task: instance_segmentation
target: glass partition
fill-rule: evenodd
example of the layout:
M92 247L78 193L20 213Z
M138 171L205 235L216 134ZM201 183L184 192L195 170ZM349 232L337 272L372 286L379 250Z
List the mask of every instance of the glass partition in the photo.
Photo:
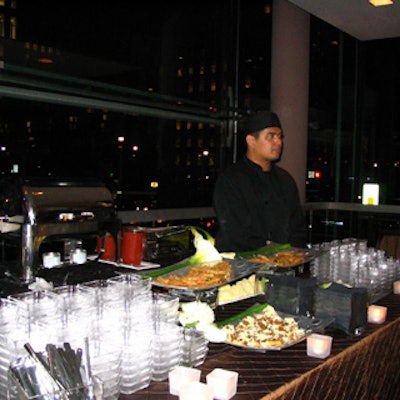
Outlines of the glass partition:
M102 3L90 1L81 3L19 0L0 2L0 174L97 176L103 180L117 193L125 192L122 208L210 206L212 189L219 170L232 162L243 150L236 139L237 122L247 111L269 107L271 34L273 3L235 0L204 1L195 5L179 0L168 2L153 0L138 5L124 1ZM380 183L381 203L398 204L400 200L399 173L399 121L396 105L399 101L399 61L392 56L400 44L399 38L361 42L316 18L311 17L309 129L306 201L332 201L361 202L361 188L365 182Z

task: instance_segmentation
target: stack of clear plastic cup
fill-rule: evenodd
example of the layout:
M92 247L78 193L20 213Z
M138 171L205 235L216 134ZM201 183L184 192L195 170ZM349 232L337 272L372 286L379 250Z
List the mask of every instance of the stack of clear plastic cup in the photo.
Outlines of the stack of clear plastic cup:
M370 279L369 260L368 255L366 252L361 252L361 250L358 254L357 264L357 268L356 272L353 272L354 275L353 286L358 287L364 287L368 288L369 287Z
M112 345L108 341L98 340L90 340L89 342L91 369L92 374L101 380L103 385L103 400L116 400L119 398L121 386L121 356L122 352L120 347Z
M108 279L107 282L113 286L114 284L118 290L122 287L122 291L121 295L125 298L130 298L133 296L145 293L149 293L151 290L151 279L137 274L122 274Z
M151 334L153 325L152 310L152 300L151 293L144 293L142 294L136 295L131 298L125 302L122 322L121 329L122 331L127 330L134 328L146 329Z
M151 349L153 325L152 324L152 312L151 279L132 274L124 274L116 277L111 278L107 281L110 288L120 293L122 301L113 305L113 313L120 315L120 321L114 325L112 340L122 350L121 357L121 376L120 391L124 394L130 394L148 386L150 382L151 374Z
M366 287L368 291L369 301L373 302L381 298L391 292L392 288L393 282L400 277L400 261L386 257L383 250L367 247L367 240L351 238L347 238L340 240L335 240L328 242L313 245L313 248L319 252L319 256L310 262L310 272L312 276L317 278L318 284L322 284L328 282L337 282L347 284L356 287Z
M389 264L388 260L385 255L385 252L382 250L377 250L376 253L377 253L376 260L377 258L378 267L380 272L379 276L380 280L379 285L379 291L384 295L385 295L391 292L392 286L393 281L390 281L389 276L390 276L389 269Z
M392 257L388 257L387 261L388 265L388 279L392 287L393 283L397 280L397 265L395 259Z
M9 335L13 333L16 329L17 321L18 303L14 301L7 299L0 298L0 335Z
M181 356L180 365L188 367L195 367L201 365L204 361L208 353L209 348L208 347L209 341L205 337L203 333L195 329L191 329L185 328L183 332L183 339L181 351Z
M37 322L35 321L52 326L59 319L63 311L63 310L57 307L56 296L54 293L46 291L31 291L29 292L19 293L13 296L9 296L9 299L16 302L18 306L18 319L23 323L28 323L32 321Z
M157 324L155 324L153 336L152 353L152 370L151 379L154 381L161 381L167 379L169 371L179 365L181 357L181 348L183 336L183 328L175 324L167 323L161 321Z
M125 325L152 323L149 315L151 316L152 299L151 294L151 282L150 278L146 278L135 274L124 274L107 280L108 284L111 289L118 292L122 301L119 305L119 309L122 313L122 323Z
M333 281L332 280L330 265L330 242L323 242L325 243L317 244L313 245L313 248L319 255L310 262L310 270L311 276L316 277L319 284L322 284Z
M177 323L179 316L179 297L163 293L153 293L152 300L153 319L156 324L159 322Z
M341 280L341 276L340 271L341 273L340 264L340 245L335 243L336 244L330 246L330 266L331 276L333 280L333 281L337 282Z
M367 288L369 293L370 301L375 300L379 297L378 292L379 294L379 269L375 262L369 265L369 282Z
M8 381L6 372L8 369L9 365L15 358L18 354L19 349L16 342L14 341L15 335L19 330L16 322L17 308L17 303L14 302L7 299L0 299L0 372L0 398L7 398Z
M123 294L114 287L109 285L108 281L104 280L96 280L94 281L86 282L79 285L80 290L86 291L89 296L90 294L96 308L96 318L100 319L104 318L103 313L108 311L106 310L124 302L123 301Z
M8 299L17 305L17 309L15 331L11 337L14 339L18 338L22 341L29 342L39 351L44 351L46 344L57 340L57 328L61 319L62 310L57 307L56 296L52 293L44 291L38 291L36 292L30 292L20 293L14 296L10 296Z
M59 341L62 343L64 337L67 342L70 338L71 332L75 338L79 332L83 335L79 337L88 336L88 332L90 329L90 324L91 320L88 316L96 315L97 306L96 302L96 298L91 291L82 290L79 286L73 285L68 285L55 288L52 292L56 295L57 309L61 310L58 326L57 324Z
M127 326L123 333L123 346L121 360L121 380L120 391L124 394L131 394L149 386L151 379L152 353L152 328L142 327Z

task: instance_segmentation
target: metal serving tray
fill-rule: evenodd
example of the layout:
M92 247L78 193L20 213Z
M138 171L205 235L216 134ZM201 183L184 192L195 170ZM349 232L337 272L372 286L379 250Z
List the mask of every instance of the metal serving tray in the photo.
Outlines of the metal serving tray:
M304 335L297 339L280 346L258 347L246 346L226 341L224 343L237 347L261 352L272 351L279 351L292 346L302 341L314 332L320 332L331 324L335 320L332 318L319 318L288 314L277 311L277 314L282 318L292 317L298 324L299 328L304 329ZM264 305L259 305L257 304L245 312L238 315L238 319L235 320L234 317L229 318L229 321L222 321L217 325L221 328L226 325L231 324L235 325L248 316L261 313Z
M159 283L152 281L152 285L163 288L168 289L177 289L193 291L203 291L212 289L217 288L223 285L228 284L248 276L255 272L259 269L261 265L257 263L252 263L248 262L244 259L222 259L231 264L232 268L232 273L230 277L225 281L218 284L211 285L206 287L198 287L176 286ZM186 266L177 270L171 271L164 274L157 275L160 277L167 277L172 275L183 276L187 274L191 268L195 268L203 265L207 265L211 266L220 262L218 260L213 262L207 262Z
M279 250L275 252L271 252L267 250L265 252L259 251L255 252L252 254L249 253L241 257L243 259L250 263L255 262L255 263L264 265L271 266L278 268L291 268L300 266L311 261L321 254L319 252L312 249L306 249L302 248L290 247L290 248ZM283 252L285 253L289 252L298 254L302 254L303 258L301 262L284 265L277 263L272 262L274 261L250 261L251 258L259 256L273 257Z

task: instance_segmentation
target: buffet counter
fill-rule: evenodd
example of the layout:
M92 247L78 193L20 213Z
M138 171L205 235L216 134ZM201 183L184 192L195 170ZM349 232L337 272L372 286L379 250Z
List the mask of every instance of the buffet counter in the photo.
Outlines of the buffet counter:
M326 330L326 334L333 336L331 356L324 360L306 356L306 340L284 350L263 352L251 351L224 344L211 343L208 355L204 364L197 368L202 370L201 381L205 382L205 376L215 368L222 368L239 372L238 390L233 400L261 400L338 399L370 399L391 400L400 398L400 369L398 368L400 356L400 295L390 294L376 303L389 307L386 322L381 325L368 324L365 332L360 337L349 337L340 332ZM149 387L130 395L121 395L120 400L159 400L163 399L170 400L179 398L169 394L168 380L161 382L152 382ZM216 308L216 320L222 320L246 309L256 302L263 302L262 298L254 298Z

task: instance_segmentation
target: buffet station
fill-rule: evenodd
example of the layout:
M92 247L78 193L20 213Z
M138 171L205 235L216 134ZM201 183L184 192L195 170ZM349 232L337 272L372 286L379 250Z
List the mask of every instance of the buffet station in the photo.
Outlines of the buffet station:
M382 399L398 398L400 378L397 365L399 355L398 336L400 321L400 262L373 248L367 248L365 241L353 238L318 244L309 249L296 248L287 243L268 243L261 249L239 253L219 253L214 246L214 238L202 228L191 226L171 226L152 228L130 224L124 225L117 219L111 193L97 181L61 180L40 181L26 179L1 185L2 216L2 288L0 302L0 397L6 399L48 400L53 399L202 399L276 399L319 398L373 398L372 393L380 393Z

